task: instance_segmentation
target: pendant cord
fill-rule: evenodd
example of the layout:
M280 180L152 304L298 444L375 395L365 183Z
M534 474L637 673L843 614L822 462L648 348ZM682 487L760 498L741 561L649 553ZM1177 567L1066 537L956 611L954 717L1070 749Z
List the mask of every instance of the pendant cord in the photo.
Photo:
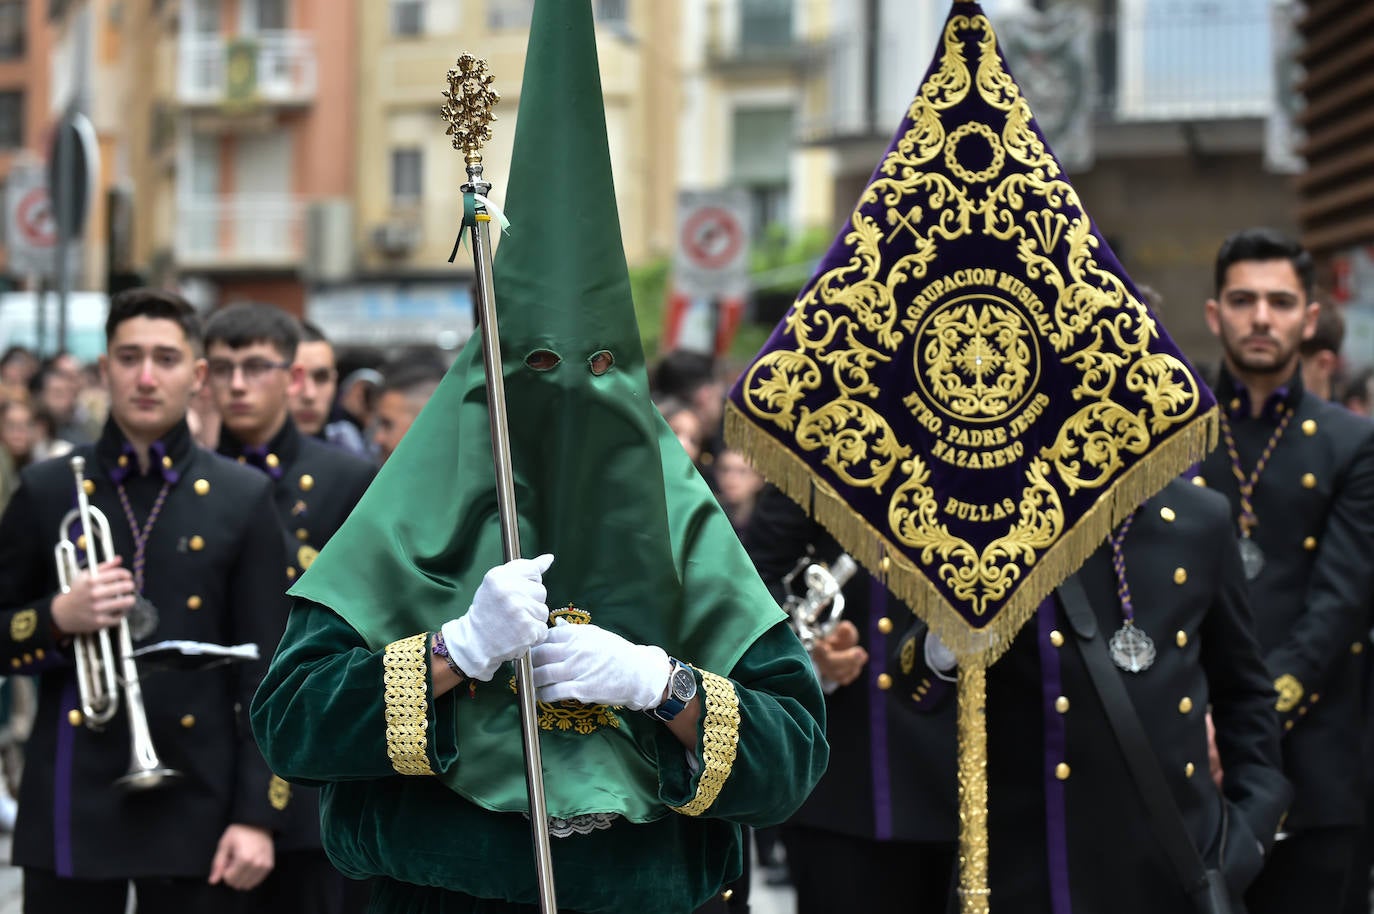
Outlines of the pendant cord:
M1252 501L1253 492L1274 450L1284 434L1295 411L1284 404L1278 404L1277 409L1281 416L1277 426L1262 451L1252 472L1247 476L1244 472L1228 416L1223 410L1220 415L1220 426L1233 473L1239 486L1240 514L1238 520L1241 536L1248 539L1253 529L1258 523Z

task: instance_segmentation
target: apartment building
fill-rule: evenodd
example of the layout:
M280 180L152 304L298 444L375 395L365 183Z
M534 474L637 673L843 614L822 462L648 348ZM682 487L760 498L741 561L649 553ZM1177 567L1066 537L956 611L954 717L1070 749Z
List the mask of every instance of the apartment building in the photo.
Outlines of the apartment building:
M357 91L358 123L353 142L357 164L352 230L356 272L347 282L322 283L312 291L308 311L346 342L399 343L432 337L447 346L459 344L472 328L470 256L460 252L454 265L447 262L461 222L460 185L467 179L462 154L452 149L439 113L448 70L463 51L485 59L501 96L489 146L483 151L485 172L497 205L504 201L533 0L381 0L360 6ZM659 0L593 0L598 32L598 49L621 231L632 264L671 244L673 215L678 3Z
M1301 74L1299 85L1305 106L1297 116L1306 136L1301 148L1308 168L1298 177L1299 217L1304 243L1313 251L1332 299L1344 307L1347 327L1345 355L1351 369L1374 365L1374 208L1374 75L1374 5L1362 0L1325 0L1308 3L1299 21Z
M791 233L834 222L830 188L832 157L829 151L799 143L806 113L824 103L825 82L816 76L832 34L830 10L825 0L690 0L684 4L682 81L684 100L681 117L679 182L683 190L708 190L723 187L742 188L748 192L751 224L756 237L779 228Z

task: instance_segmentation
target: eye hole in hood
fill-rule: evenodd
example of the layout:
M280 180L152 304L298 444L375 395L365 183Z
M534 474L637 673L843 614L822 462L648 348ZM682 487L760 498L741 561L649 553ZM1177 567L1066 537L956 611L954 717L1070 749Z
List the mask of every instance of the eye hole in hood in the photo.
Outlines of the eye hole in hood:
M592 355L588 361L589 367L592 374L599 377L607 373L614 364L615 360L613 354L607 350L600 350Z
M534 370L543 372L551 370L561 363L562 359L557 353L546 349L541 349L532 351L525 359L527 366Z

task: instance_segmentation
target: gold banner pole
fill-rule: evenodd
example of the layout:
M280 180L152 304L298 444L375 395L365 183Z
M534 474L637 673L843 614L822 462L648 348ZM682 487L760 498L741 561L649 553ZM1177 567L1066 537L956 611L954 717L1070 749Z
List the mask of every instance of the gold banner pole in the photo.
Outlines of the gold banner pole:
M521 557L498 327L493 289L492 252L489 227L491 216L478 198L490 193L491 184L483 178L481 147L490 140L491 109L501 98L490 86L493 79L484 61L464 53L447 75L448 87L441 113L455 149L464 152L468 181L461 186L464 202L463 232L471 231L479 322L476 330L482 341L498 505L505 560L510 561ZM547 812L531 660L528 651L516 661L517 694L540 907L542 914L556 914L557 906L554 883Z
M986 666L971 658L967 663L961 658L957 679L957 723L960 832L959 841L959 891L962 914L990 914L988 808L986 690Z

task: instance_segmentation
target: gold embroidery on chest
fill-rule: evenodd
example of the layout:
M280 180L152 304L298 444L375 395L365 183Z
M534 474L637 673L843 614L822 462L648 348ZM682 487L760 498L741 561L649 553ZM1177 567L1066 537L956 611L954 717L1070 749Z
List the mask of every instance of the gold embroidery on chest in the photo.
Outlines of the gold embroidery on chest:
M620 728L620 720L610 707L602 705L588 705L572 700L567 700L554 703L538 702L538 724L541 730L570 732L589 735L602 727ZM569 624L591 624L591 612L570 604L550 612L551 622L564 618ZM516 691L516 678L510 677L509 686L512 692Z

